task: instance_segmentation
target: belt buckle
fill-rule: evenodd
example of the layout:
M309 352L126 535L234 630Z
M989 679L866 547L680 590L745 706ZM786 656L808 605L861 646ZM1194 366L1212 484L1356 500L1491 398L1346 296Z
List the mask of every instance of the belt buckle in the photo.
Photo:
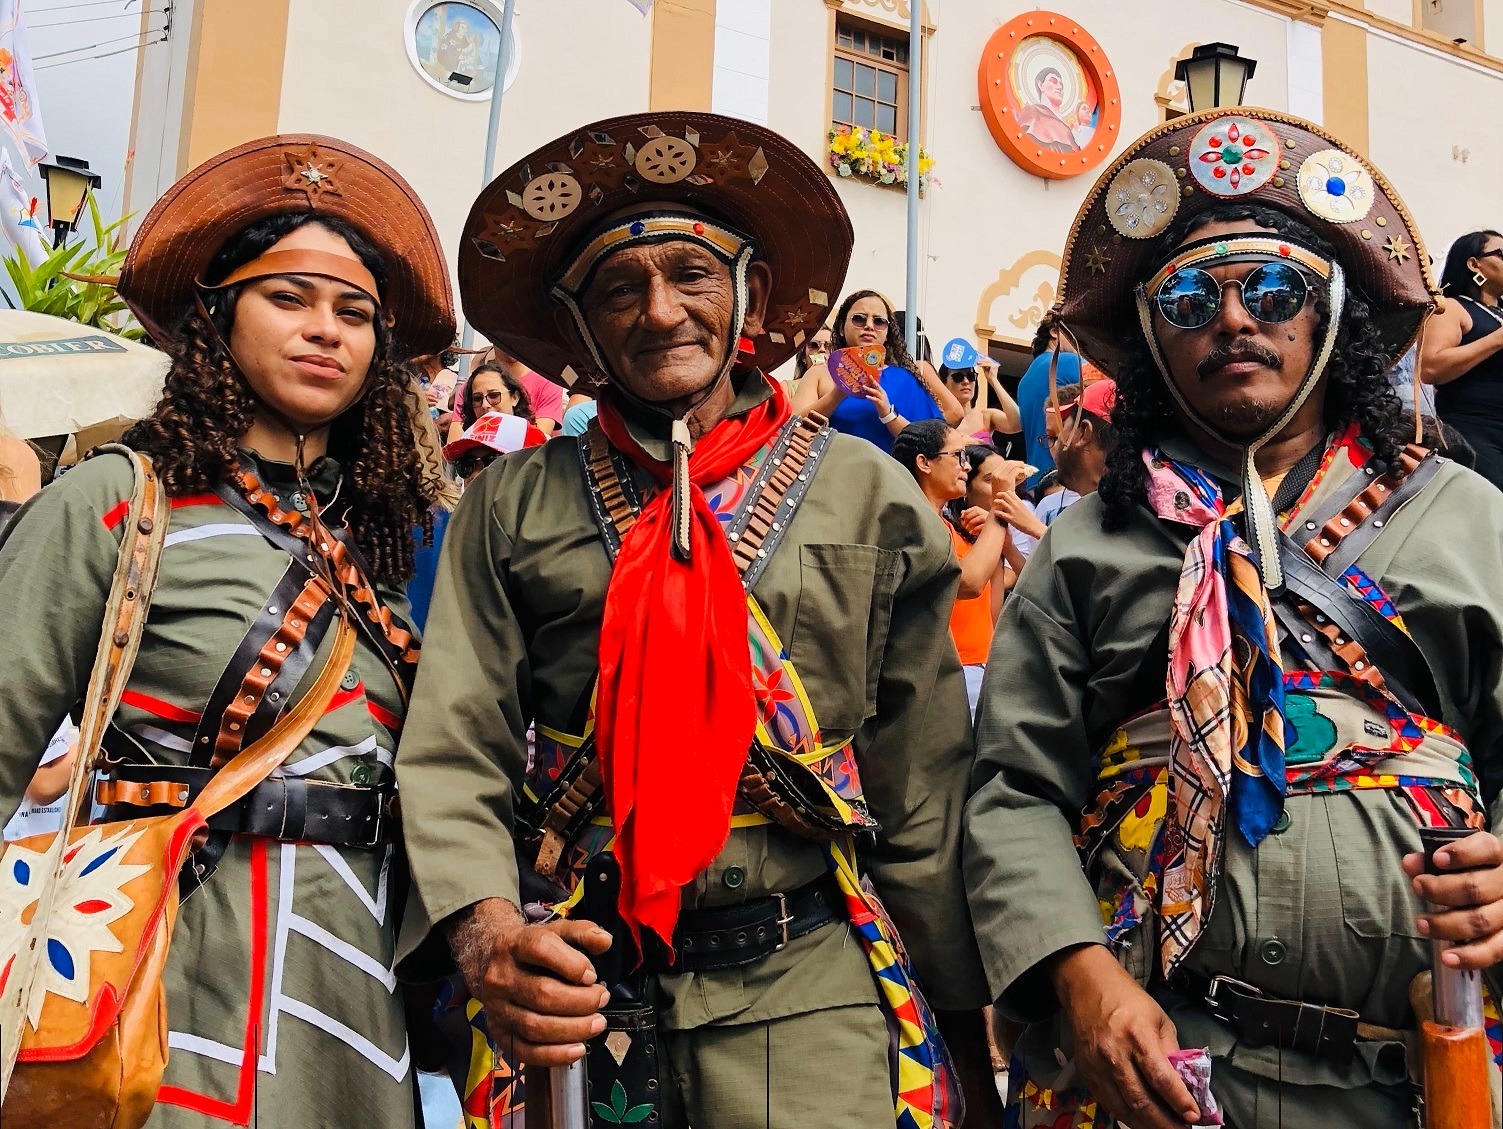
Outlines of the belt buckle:
M1234 1001L1220 997L1220 989L1225 985L1247 996L1255 998L1262 998L1264 993L1252 985L1228 976L1213 975L1205 997L1205 1004L1212 1017L1223 1023L1232 1023L1234 1018L1233 1010Z
M778 893L772 896L778 900L778 915L775 920L780 932L780 940L771 952L781 952L790 943L790 925L793 919L789 911L786 895L782 893Z
M361 845L361 849L376 849L380 844L389 801L378 802L370 839Z

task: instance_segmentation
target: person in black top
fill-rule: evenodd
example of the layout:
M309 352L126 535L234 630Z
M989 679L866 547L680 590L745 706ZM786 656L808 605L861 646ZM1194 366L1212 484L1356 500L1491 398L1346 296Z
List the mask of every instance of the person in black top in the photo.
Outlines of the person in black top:
M1458 432L1476 452L1476 470L1503 490L1503 306L1503 234L1485 229L1460 236L1450 248L1442 278L1443 290L1452 299L1427 325L1422 362L1422 380L1436 386L1436 412L1443 421Z

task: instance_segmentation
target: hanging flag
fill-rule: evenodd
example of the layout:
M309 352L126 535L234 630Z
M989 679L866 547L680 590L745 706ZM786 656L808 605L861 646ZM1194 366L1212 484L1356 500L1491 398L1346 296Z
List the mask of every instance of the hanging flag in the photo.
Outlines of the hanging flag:
M29 264L35 267L51 253L45 234L39 199L31 193L13 167L8 150L0 149L0 223L9 242L24 252Z
M0 0L0 123L14 138L28 165L33 168L47 156L48 150L37 97L37 87L33 74L28 40L20 0Z

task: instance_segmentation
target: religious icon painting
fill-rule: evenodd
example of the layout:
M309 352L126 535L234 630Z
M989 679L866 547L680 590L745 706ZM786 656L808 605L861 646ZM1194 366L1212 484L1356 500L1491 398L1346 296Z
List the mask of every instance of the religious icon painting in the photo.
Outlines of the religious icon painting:
M492 0L412 0L404 27L408 58L421 77L432 86L448 95L471 100L489 99L495 82L502 48L502 12ZM507 54L504 83L508 88L515 77L519 59L516 27L513 23Z
M978 72L979 100L987 126L998 146L1018 165L1034 175L1061 180L1087 172L1105 160L1116 143L1120 121L1120 92L1114 72L1100 44L1074 21L1062 15L1036 9L1014 18L994 32L984 48Z

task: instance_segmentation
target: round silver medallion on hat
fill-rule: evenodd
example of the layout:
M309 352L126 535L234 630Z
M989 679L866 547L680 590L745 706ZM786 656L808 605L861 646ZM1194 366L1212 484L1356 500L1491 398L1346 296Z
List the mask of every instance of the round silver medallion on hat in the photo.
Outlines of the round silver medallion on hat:
M1107 191L1106 206L1109 221L1116 231L1127 238L1142 239L1158 235L1169 225L1178 209L1180 199L1174 171L1166 163L1150 158L1139 158L1124 166L1113 180Z

